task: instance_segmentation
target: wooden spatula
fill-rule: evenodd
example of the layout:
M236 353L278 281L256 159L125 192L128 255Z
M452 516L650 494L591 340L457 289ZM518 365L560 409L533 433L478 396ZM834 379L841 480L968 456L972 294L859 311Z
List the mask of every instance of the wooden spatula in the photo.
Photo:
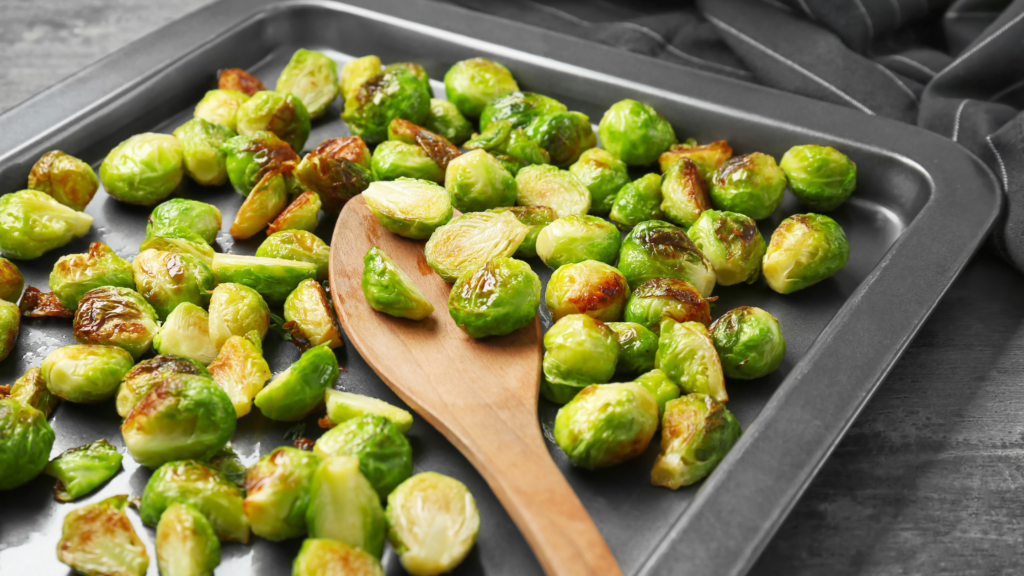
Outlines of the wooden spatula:
M582 575L621 575L621 571L595 525L547 451L538 422L537 407L542 350L540 325L536 319L528 326L503 337L474 340L459 330L446 310L450 286L428 267L423 251L424 243L401 238L382 228L360 195L347 203L338 219L331 243L330 276L331 294L343 329L368 364L410 406L453 443L484 477L526 538L549 576ZM407 273L435 307L435 311L421 322L396 318L374 311L367 303L360 288L364 255L371 246L378 246Z

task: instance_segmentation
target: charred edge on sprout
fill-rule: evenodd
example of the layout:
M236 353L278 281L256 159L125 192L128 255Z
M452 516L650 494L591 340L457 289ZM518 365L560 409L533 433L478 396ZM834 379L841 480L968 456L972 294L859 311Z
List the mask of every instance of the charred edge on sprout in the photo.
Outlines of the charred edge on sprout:
M602 310L615 301L623 298L628 291L628 284L620 274L604 274L600 284L593 287L584 294L570 296L567 300L578 310L582 313L587 311Z
M707 326L711 324L710 305L711 299L706 299L690 284L682 280L663 278L655 278L647 281L638 286L634 294L635 298L648 298L667 297L686 306L685 314L671 313L671 317L680 322L695 321Z
M360 164L364 161L368 160L370 155L368 148L360 136L351 136L331 139L323 142L312 151L312 154L319 156L325 156L334 159L347 159L355 163Z
M36 288L29 286L25 291L21 299L19 306L22 316L29 317L49 317L72 318L75 314L63 306L60 302L56 295L51 292L42 292Z
M260 80L243 70L238 68L218 70L218 88L224 90L232 90L244 93L251 96L260 91L266 90L266 88Z
M124 321L118 326L118 332L134 336L147 334L149 329L137 321L147 317L147 313L136 302L122 297L116 290L107 287L92 290L80 300L78 308L74 314L73 337L80 342L93 342L107 323L113 320L120 320Z

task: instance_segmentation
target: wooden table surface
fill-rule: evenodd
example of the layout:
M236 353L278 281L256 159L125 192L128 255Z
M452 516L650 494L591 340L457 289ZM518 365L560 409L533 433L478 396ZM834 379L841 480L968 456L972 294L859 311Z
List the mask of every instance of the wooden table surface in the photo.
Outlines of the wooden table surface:
M984 248L948 293L767 548L752 574L762 575L843 574L1019 574L1021 543L1024 538L1024 505L1020 496L1024 473L1024 278ZM0 0L0 113L121 46L206 3L210 0Z

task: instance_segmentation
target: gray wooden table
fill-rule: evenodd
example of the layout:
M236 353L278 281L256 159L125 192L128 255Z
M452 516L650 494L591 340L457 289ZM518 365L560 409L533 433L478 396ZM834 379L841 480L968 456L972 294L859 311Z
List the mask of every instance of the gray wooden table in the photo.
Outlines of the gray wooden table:
M1020 574L1024 508L1020 495L1024 482L1024 278L984 249L951 289L766 550L752 573L760 575L843 574ZM0 0L0 113L108 53L210 0Z

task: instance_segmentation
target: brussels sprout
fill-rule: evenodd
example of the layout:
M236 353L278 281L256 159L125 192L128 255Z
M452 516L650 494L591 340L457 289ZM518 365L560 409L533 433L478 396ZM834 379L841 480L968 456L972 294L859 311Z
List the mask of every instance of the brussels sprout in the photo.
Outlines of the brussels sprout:
M48 354L41 366L41 375L47 385L49 391L65 400L80 403L96 403L113 397L121 380L134 364L131 354L115 346L83 345L71 345L56 349Z
M726 377L734 379L753 379L765 376L778 368L785 356L786 344L778 320L769 313L759 308L745 306L731 310L719 318L710 328L716 349L722 362L723 371Z
M139 401L145 396L161 381L175 374L194 374L206 376L210 375L206 368L194 360L167 354L162 354L138 363L126 374L119 387L116 402L117 412L124 419Z
M262 341L258 332L253 331L244 336L231 336L225 341L215 359L209 364L208 369L214 380L228 395L236 411L236 416L240 418L250 412L255 397L271 377L271 371L262 353Z
M97 177L90 165L59 150L54 150L43 155L31 169L28 179L28 189L41 191L51 196L61 204L78 211L83 211L96 194L99 184Z
M42 412L48 418L61 399L49 391L38 367L33 367L11 385L9 397Z
M404 569L414 576L433 576L454 570L464 559L475 543L480 525L479 512L472 494L464 484L450 477L432 472L425 472L416 475L402 483L388 496L386 514L388 529L388 539L397 554Z
M629 297L629 290L625 277L615 268L605 263L592 260L585 260L581 262L562 265L552 275L547 284L545 292L545 304L552 316L552 320L557 321L570 314L583 314L605 322L612 322L619 319Z
M162 380L134 407L120 427L125 445L138 464L154 469L170 461L192 459L206 460L225 445L234 432L236 425L235 411L228 396L210 377L193 374L176 374Z
M100 242L92 242L87 253L62 256L55 264L49 278L50 288L66 309L75 310L84 294L98 287L110 286L134 289L135 283L132 265L118 256L110 247ZM12 301L17 299L3 298Z
M82 446L67 450L49 463L43 471L58 480L53 492L57 500L64 502L75 500L88 494L115 476L121 469L122 456L115 447L108 443L105 438Z
M247 196L258 183L269 173L280 172L292 163L298 164L301 160L288 144L270 132L257 132L250 136L236 136L223 143L222 149L226 154L226 167L229 179L232 185L239 194ZM295 177L301 179L298 168L295 168Z
M754 283L760 276L761 264L767 248L754 220L742 214L712 210L706 210L687 232L694 244L711 263L715 270L717 284L727 286L742 283Z
M705 394L691 394L666 403L660 451L651 473L652 484L669 488L674 490L695 483L708 475L726 455L741 434L740 424L728 409L712 397Z
M323 458L342 455L358 457L360 471L382 498L386 498L394 488L410 477L413 471L412 450L408 440L391 421L379 415L369 414L364 416L348 420L333 428L318 439L314 447L314 453Z
M57 559L72 568L75 573L90 576L145 576L149 565L149 559L142 541L136 533L125 511L128 500L127 495L119 495L77 508L65 516L62 529L62 535L57 547Z
M189 504L174 502L162 513L156 528L155 542L158 566L161 576L212 576L221 559L220 543L212 526L205 516L195 507Z
M20 327L21 312L19 306L11 302L0 300L0 361L6 359L15 346Z
M209 309L209 335L218 351L231 336L244 336L251 331L256 331L262 341L270 325L270 312L266 302L258 292L250 287L234 283L224 283L217 286L212 293Z
M639 323L628 322L607 322L606 325L615 332L620 350L615 372L615 376L632 376L653 370L656 362L656 355L658 347L658 335Z
M322 204L319 196L311 191L305 191L294 199L276 219L270 223L267 229L268 236L280 231L291 230L298 230L312 232L316 229L319 223L319 214Z
M222 222L222 215L218 208L210 204L194 200L175 198L158 205L151 214L147 223L147 236L160 236L177 226L183 226L195 233L208 244L212 244L221 228Z
M302 419L323 402L325 392L337 378L339 368L337 359L331 348L326 343L305 351L300 359L272 380L256 395L255 404L266 417L280 421L297 421Z
M446 100L431 98L428 116L424 121L424 127L443 136L453 144L460 145L470 138L474 131L472 124L465 118L455 105Z
M444 180L445 186L450 194L455 208L463 212L475 212L497 207L513 205L516 201L517 191L516 181L491 154L482 150L475 150L453 160L449 165Z
M314 149L312 153L318 155L322 155L334 159L346 159L358 165L367 170L371 168L371 153L368 147L361 137L357 136L349 136L329 139L322 142Z
M523 168L515 177L518 189L517 204L525 206L548 206L554 209L559 217L587 214L590 206L590 191L570 172L548 165L536 165Z
M388 124L388 137L390 141L396 141L411 145L416 145L432 159L440 169L443 174L450 162L461 155L461 151L443 136L426 129L412 122L399 118L395 118Z
M661 193L663 200L660 207L667 219L680 226L687 228L693 225L704 211L710 210L712 206L704 180L694 162L685 157L670 166L661 181Z
M664 415L666 403L680 397L681 393L679 386L668 377L662 370L655 368L645 373L636 379L635 382L649 391L654 397L658 406L659 417ZM657 347L657 338L654 342L655 351Z
M61 247L71 241L84 235L89 231L93 220L92 216L62 205L45 193L33 190L24 190L0 196L0 252L9 257L24 260L34 259L53 249Z
M393 316L418 320L422 320L431 314L434 308L415 284L397 265L394 261L378 248L373 245L364 256L364 269L361 282L364 297L373 309Z
M46 317L73 318L74 312L68 310L62 305L57 297L51 292L44 293L34 287L29 286L24 292L18 305L21 311L22 316L27 317Z
M660 220L666 217L661 207L663 203L662 189L662 177L656 174L650 173L623 186L616 195L611 209L609 218L624 230L630 230L639 223L648 220Z
M425 246L425 253L427 264L447 282L454 282L462 275L481 266L492 259L511 256L517 249L529 232L529 228L521 223L510 213L476 212L460 215L436 230L430 237Z
M726 391L722 366L710 334L706 326L698 322L679 322L667 317L662 323L657 358L657 366L687 393L695 393L708 394L720 402L725 402L729 399Z
M356 95L360 87L367 81L382 73L382 64L379 57L373 55L369 55L349 61L342 66L341 81L341 95L346 101Z
M310 114L300 98L292 94L274 91L260 91L243 103L238 109L236 118L238 135L255 136L258 132L265 131L273 133L290 146L295 151L301 150L310 133Z
M37 476L47 465L50 451L55 439L55 434L47 421L44 413L23 402L13 398L0 398L0 491L13 489L28 482Z
M550 155L552 164L559 167L565 168L577 161L583 151L594 147L597 143L589 118L584 114L577 112L560 111L545 114L534 118L523 128L526 135L547 150Z
M615 333L602 322L583 314L571 314L560 319L545 334L543 343L546 350L542 364L544 378L540 389L541 395L550 401L563 404L569 401L582 389L591 384L608 382L614 374L619 354L619 346Z
M291 447L279 447L261 458L246 471L245 480L246 495L243 505L248 524L256 535L274 541L300 537L306 534L306 515L309 502L309 488L314 474L321 460L318 455Z
M429 238L435 229L446 224L451 220L453 212L450 195L445 189L430 182L406 178L402 178L393 182L374 182L363 194L363 198L382 226L395 233L408 238L417 239Z
M479 134L475 135L463 145L468 150L482 149L499 156L508 156L515 160L524 162L528 164L546 164L550 162L550 153L528 136L522 128L513 128L511 121L501 120L492 123Z
M669 278L685 280L694 286L705 298L709 297L714 288L716 279L714 268L696 247L683 230L664 221L653 220L639 223L623 240L619 256L618 268L626 276L631 289L635 290L641 283L654 278Z
M540 300L541 280L528 264L514 258L502 257L488 261L478 268L467 272L458 279L450 293L448 306L451 317L466 334L474 338L508 334L531 323L536 315Z
M487 128L491 123L502 120L508 120L514 128L524 127L536 118L547 114L567 111L567 107L553 98L532 92L522 92L516 91L490 101L485 105L480 115L480 128Z
M280 93L290 93L301 100L311 119L316 119L323 115L331 103L337 98L339 91L337 64L329 57L319 52L302 49L295 52L277 80L275 90Z
M591 199L590 212L596 214L607 214L611 211L616 199L617 192L630 182L626 164L604 149L598 148L590 148L582 153L577 161L569 167L569 171L589 190Z
M382 555L386 530L385 519L378 494L359 470L359 458L340 455L323 459L313 477L310 489L310 501L306 516L306 522L309 535L314 538L327 538L356 547L378 558Z
M208 313L197 305L187 302L182 302L171 312L155 337L153 343L154 348L161 354L170 354L193 360L203 365L208 365L216 358L218 351L211 336L211 327Z
M352 393L335 390L329 388L326 392L325 397L328 419L335 425L367 415L379 415L391 421L400 432L405 433L411 428L413 421L413 415L407 411L375 398Z
M209 90L196 106L194 112L194 117L200 119L223 126L233 131L237 130L237 111L251 96L239 91L227 89Z
M411 62L398 62L396 63L389 64L382 69L382 73L386 73L395 70L406 70L412 74L421 82L428 93L432 93L429 77L425 69L419 64Z
M373 155L371 163L374 180L380 181L395 180L403 177L430 181L440 183L444 182L445 173L420 146L392 140L388 140L378 145Z
M839 224L827 216L814 214L792 215L782 221L773 233L763 260L763 272L769 286L779 294L789 294L813 285L832 276L847 264L849 257L849 246L845 233Z
M422 124L429 114L431 93L415 75L404 69L396 69L379 74L362 83L355 94L346 99L344 111L342 115L351 132L372 144L384 141L387 137L387 127L394 118L401 118L417 124Z
M719 167L732 157L733 151L725 140L717 141L703 145L698 145L695 140L689 138L686 142L672 145L670 149L659 157L660 168L663 173L669 172L671 166L685 158L693 162L706 184L711 181Z
M193 118L174 130L173 135L182 144L185 173L200 185L209 186L218 186L227 182L226 153L220 148L226 141L236 135L230 128L198 118Z
M239 209L229 230L233 238L242 240L250 238L264 229L286 208L288 201L288 190L284 176L278 172L272 172L266 174L254 187Z
M256 257L289 260L308 263L315 265L317 269L316 278L321 281L326 280L328 276L328 270L330 250L328 245L321 239L312 233L301 230L286 230L272 234L262 242L256 253Z
M304 540L298 555L293 562L292 576L320 576L330 574L343 574L347 576L384 576L384 572L377 558L349 545L331 540L309 538Z
M588 260L594 260L608 264L614 264L620 247L621 239L619 231L607 221L595 216L571 214L560 218L543 228L537 238L536 249L538 255L545 264L551 268L556 268L569 264L582 262Z
M141 253L132 261L136 289L153 307L161 319L165 319L179 304L186 302L205 307L209 301L209 292L214 288L214 275L210 265L194 255L160 251L151 249Z
M339 139L325 142L311 152L305 155L294 171L294 176L303 187L315 193L320 197L325 211L330 214L338 214L348 200L367 189L372 181L371 172L371 157L362 139L355 137L354 143L341 145ZM361 161L365 150L365 164Z
M786 174L776 163L773 157L757 152L731 158L722 165L711 180L710 191L711 201L715 208L740 213L757 220L766 219L781 203L787 183Z
M314 279L302 281L285 301L283 313L286 321L284 328L290 331L294 342L303 350L326 343L330 348L336 348L344 345L340 335L341 331L327 295L322 285Z
M592 470L616 465L639 455L646 449L658 426L658 405L653 395L645 388L633 382L625 383L587 386L570 401L559 409L555 420L554 431L555 441L574 465Z
M171 195L178 186L184 173L184 147L174 136L154 133L144 133L130 137L110 151L101 165L99 175L108 194L119 201L146 206L156 205Z
M514 254L517 258L532 258L537 257L537 240L540 233L546 226L557 219L557 215L554 210L546 206L514 206L495 208L487 211L496 213L507 212L512 213L520 223L526 225L530 230Z
M478 57L457 62L446 73L444 79L447 98L468 118L478 118L487 104L495 99L519 90L518 86L510 71L502 64Z
M175 503L192 505L207 518L219 540L249 543L249 529L243 509L244 492L219 472L195 460L183 460L168 463L161 466L150 476L139 504L140 517L146 525L156 526L165 510Z
M24 278L17 266L5 258L0 257L0 299L16 303L21 297L24 286Z
M218 70L218 88L222 90L235 91L250 96L267 89L259 79L242 69L236 68Z
M214 454L206 463L210 467L219 472L234 484L240 488L244 488L247 468L229 442Z
M303 280L316 278L318 270L316 265L308 262L271 258L217 253L214 258L213 270L218 283L236 283L252 288L265 298L266 302L273 305L282 305L287 297Z
M139 293L129 288L110 286L104 286L87 291L78 302L73 328L73 336L79 344L111 345L123 348L135 359L148 351L158 330L156 311Z
M832 147L807 144L790 148L781 159L779 166L785 173L791 189L810 209L817 211L830 211L839 207L852 193L856 187L856 165L848 157Z
M603 148L630 166L645 166L654 163L677 139L671 124L652 107L644 103L629 99L625 99L614 104L604 113L599 126L599 135Z
M139 253L150 249L181 254L188 254L198 257L208 265L212 265L214 250L204 239L194 232L183 226L178 225L161 231L160 235L147 237L139 246ZM134 286L134 276L131 284Z
M710 301L704 298L694 286L684 280L665 278L656 278L640 284L630 297L625 312L626 321L640 324L656 334L660 334L662 321L667 317L680 322L694 321L707 326L711 324Z

